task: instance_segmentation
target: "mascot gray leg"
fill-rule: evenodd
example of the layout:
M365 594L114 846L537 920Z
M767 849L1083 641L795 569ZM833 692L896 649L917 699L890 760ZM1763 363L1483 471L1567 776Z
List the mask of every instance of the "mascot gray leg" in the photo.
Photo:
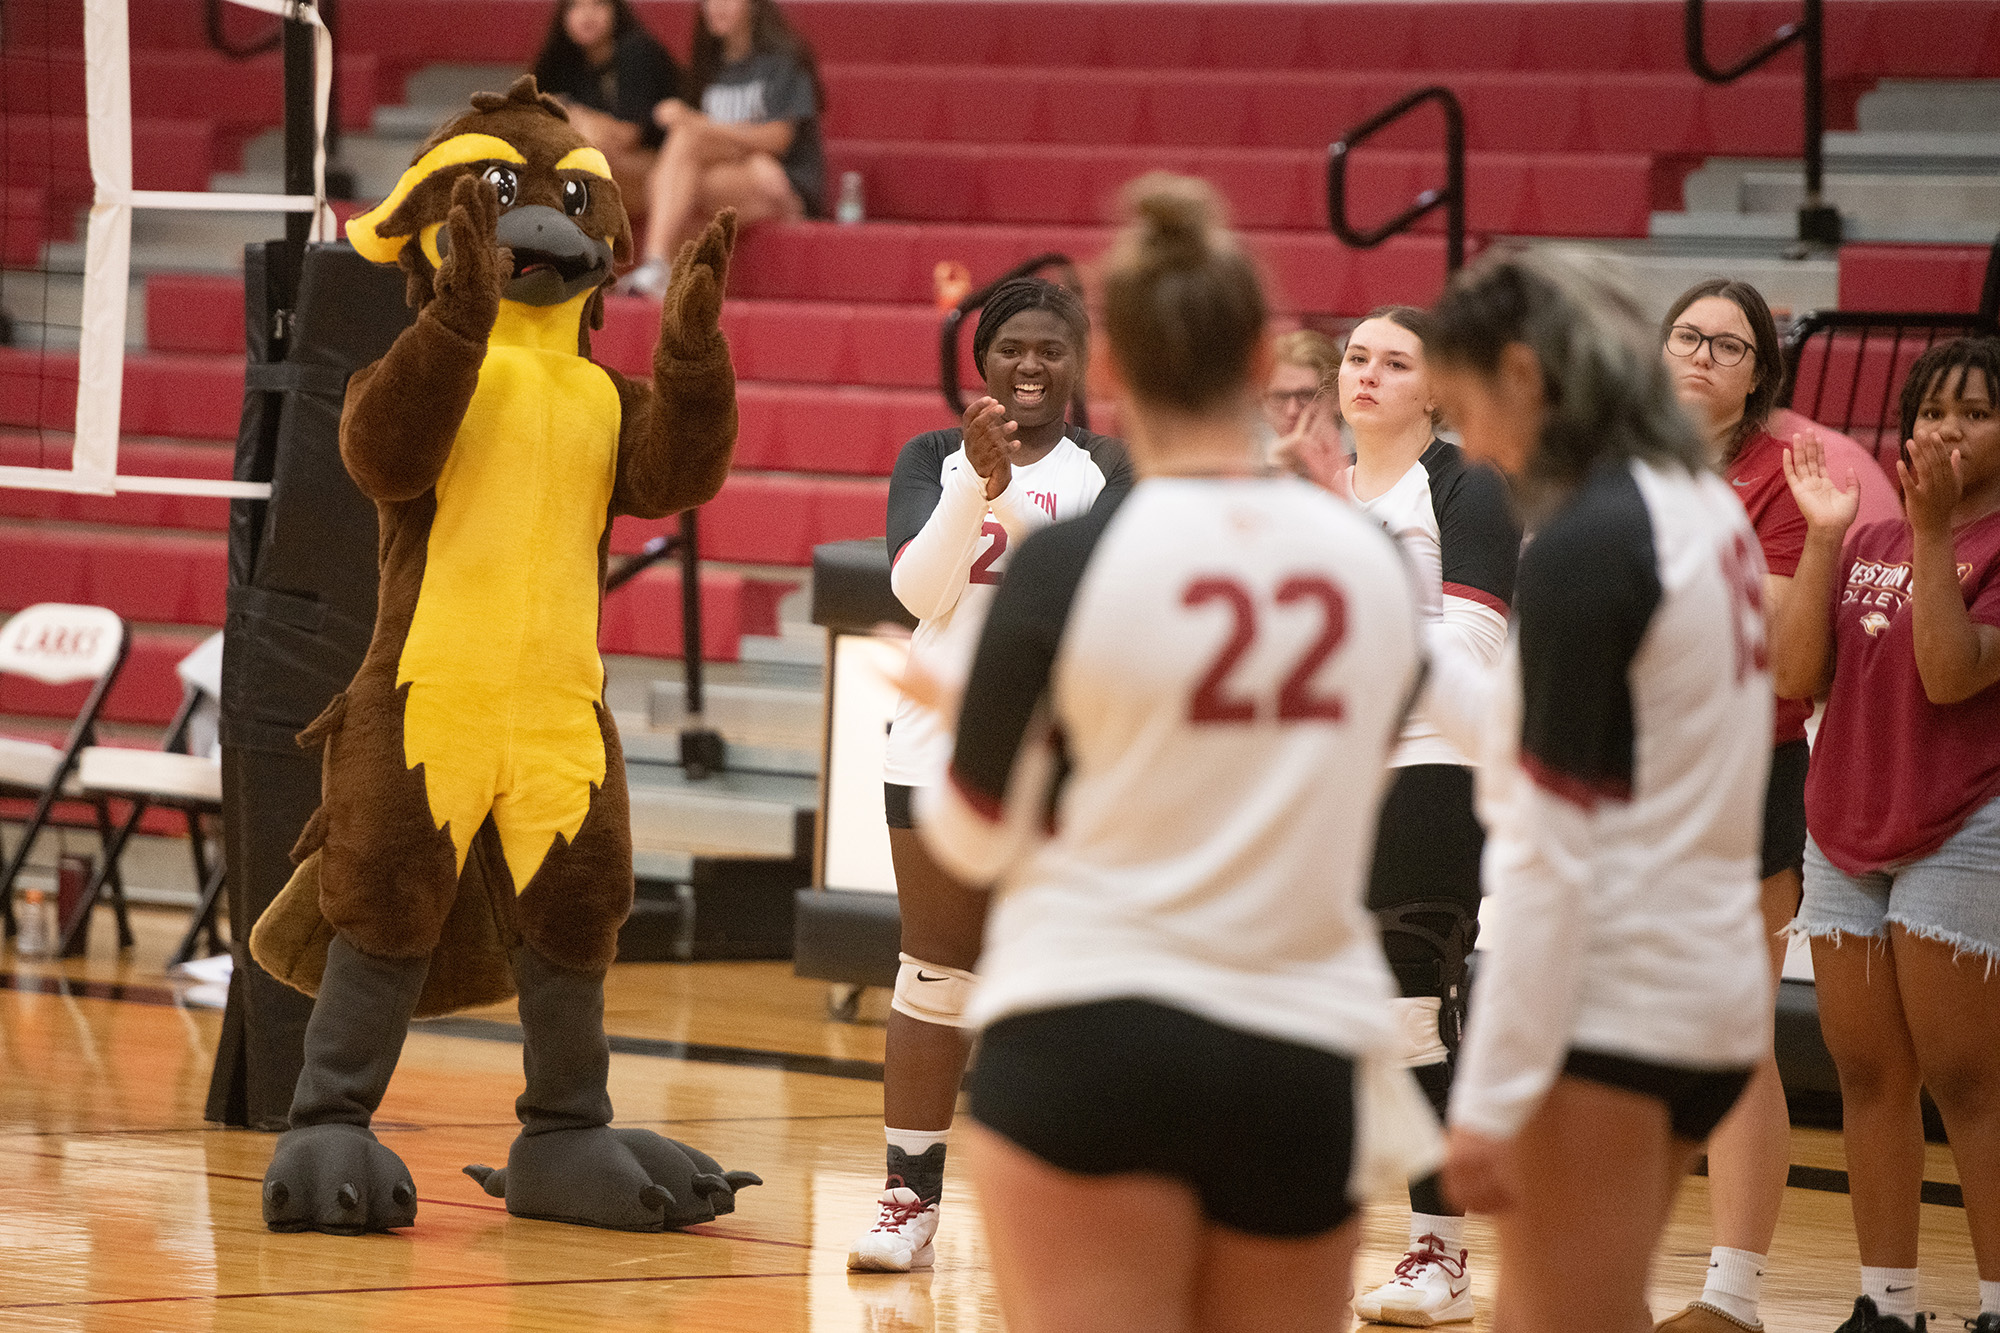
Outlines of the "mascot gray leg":
M610 1052L603 1026L603 976L559 968L528 945L513 954L524 1040L525 1089L516 1106L523 1129L512 1146L505 1169L472 1164L464 1170L493 1197L504 1198L509 1212L518 1216L630 1231L660 1231L702 1223L733 1209L736 1189L762 1181L748 1172L725 1172L706 1154L644 1129L609 1129L612 1108L607 1088Z
M417 1196L408 1170L394 1152L379 1143L368 1127L394 1071L429 967L428 959L398 960L368 956L337 935L329 947L326 967L305 1037L305 1061L290 1113L291 1128L280 1138L264 1180L263 1207L266 1226L281 1233L313 1230L347 1236L413 1225Z

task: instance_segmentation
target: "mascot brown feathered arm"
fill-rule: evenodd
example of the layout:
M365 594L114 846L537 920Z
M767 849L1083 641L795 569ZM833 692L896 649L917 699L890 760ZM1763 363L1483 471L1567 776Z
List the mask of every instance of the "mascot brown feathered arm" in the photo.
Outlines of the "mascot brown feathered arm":
M432 280L432 297L383 358L357 372L349 382L339 432L343 460L362 492L380 503L412 500L436 484L478 385L479 373L513 263L511 252L493 243L499 211L494 187L474 174L462 174L451 182L450 207L445 223L449 248Z
M723 210L699 237L682 247L664 303L650 386L614 376L621 399L622 425L612 511L647 518L661 517L706 503L719 491L728 473L738 426L734 375L727 340L720 328L720 312L737 228L734 210Z

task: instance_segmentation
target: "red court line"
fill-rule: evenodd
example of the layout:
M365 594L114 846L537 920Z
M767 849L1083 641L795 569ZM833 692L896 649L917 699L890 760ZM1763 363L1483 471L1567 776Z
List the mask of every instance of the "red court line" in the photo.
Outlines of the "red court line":
M596 1285L742 1279L801 1278L811 1275L806 1271L750 1274L699 1274L604 1278L581 1278L428 1284L351 1288L309 1289L281 1291L111 1298L80 1301L0 1304L0 1310L80 1308L137 1304L184 1303L349 1294L380 1294L431 1291L524 1288L570 1285Z

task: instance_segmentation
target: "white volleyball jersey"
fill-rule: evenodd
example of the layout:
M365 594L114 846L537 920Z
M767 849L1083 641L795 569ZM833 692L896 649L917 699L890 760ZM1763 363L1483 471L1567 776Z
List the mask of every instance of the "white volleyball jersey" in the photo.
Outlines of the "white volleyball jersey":
M892 591L919 622L911 643L912 658L931 675L953 686L963 681L987 606L1008 568L1013 548L1043 526L1087 513L1108 486L1121 490L1130 486L1130 465L1121 442L1073 428L1048 454L1030 465L1014 465L1008 489L989 504L980 478L964 454L962 429L928 432L905 444L891 482L888 525ZM942 780L951 750L951 720L905 697L892 718L885 762L885 782L912 786L933 785Z
M1422 620L1428 631L1440 630L1453 641L1441 650L1462 653L1467 661L1489 667L1497 662L1505 641L1522 535L1511 511L1503 478L1490 468L1468 462L1458 446L1435 438L1415 464L1387 492L1356 504L1394 536L1413 564ZM1468 765L1473 759L1441 734L1427 702L1412 712L1391 762L1392 767L1432 764Z
M1532 1114L1572 1048L1697 1069L1747 1069L1769 1050L1772 1030L1768 960L1760 917L1758 871L1773 708L1762 603L1765 568L1755 535L1728 485L1713 475L1616 460L1604 463L1530 541L1520 562L1514 625L1494 699L1479 779L1481 813L1488 829L1483 872L1492 947L1483 965L1452 1091L1451 1121L1490 1135L1510 1138Z
M998 883L970 1015L982 1025L1011 1013L1118 997L1150 998L1249 1031L1358 1056L1387 1043L1392 983L1363 897L1389 752L1409 702L1419 658L1410 577L1391 541L1350 507L1298 479L1154 478L1142 481L1123 502L1039 534L1024 546L987 619L959 720L949 783L919 793L920 829L942 865L973 884Z

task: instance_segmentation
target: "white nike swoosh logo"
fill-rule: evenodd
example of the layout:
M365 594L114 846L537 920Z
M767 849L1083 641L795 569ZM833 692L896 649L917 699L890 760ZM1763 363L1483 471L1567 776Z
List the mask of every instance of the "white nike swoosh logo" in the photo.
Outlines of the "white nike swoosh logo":
M1739 488L1746 488L1751 484L1747 481L1739 479L1732 480L1733 485Z

